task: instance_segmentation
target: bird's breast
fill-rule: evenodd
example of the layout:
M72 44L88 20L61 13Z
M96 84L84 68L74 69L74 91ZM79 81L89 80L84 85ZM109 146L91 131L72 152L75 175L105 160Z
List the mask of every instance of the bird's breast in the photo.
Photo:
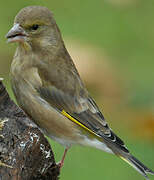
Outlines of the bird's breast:
M38 125L46 132L46 134L63 144L67 146L70 144L76 143L80 143L81 140L82 142L83 137L80 128L74 123L64 116L42 98L40 96L37 92L37 87L42 85L41 84L41 80L37 71L37 68L32 67L28 69L24 69L23 67L18 67L17 63L16 66L11 67L11 80L12 88L14 92L16 98L19 105L32 119Z

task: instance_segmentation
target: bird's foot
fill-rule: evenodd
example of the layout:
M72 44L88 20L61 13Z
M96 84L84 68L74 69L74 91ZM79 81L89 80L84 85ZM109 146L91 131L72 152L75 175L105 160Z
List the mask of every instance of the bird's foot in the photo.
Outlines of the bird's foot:
M61 171L62 166L63 168L64 162L61 161L57 163L57 165Z

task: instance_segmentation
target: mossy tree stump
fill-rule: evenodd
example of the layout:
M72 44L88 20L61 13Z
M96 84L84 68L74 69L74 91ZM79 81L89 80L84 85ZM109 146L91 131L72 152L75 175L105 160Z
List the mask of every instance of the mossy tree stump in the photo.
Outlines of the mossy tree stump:
M53 153L49 143L37 126L37 125L33 123L21 109L10 99L8 94L2 82L2 79L0 79L0 180L58 180L59 174L59 169L58 165L56 165Z

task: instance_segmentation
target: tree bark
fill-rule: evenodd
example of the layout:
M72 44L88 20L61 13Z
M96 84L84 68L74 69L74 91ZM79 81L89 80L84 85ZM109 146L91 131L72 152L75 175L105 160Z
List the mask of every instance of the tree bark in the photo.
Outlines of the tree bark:
M8 94L0 78L0 180L58 180L59 174L59 166L55 162L54 156L51 148L47 140L34 122L32 122L22 110L10 99Z

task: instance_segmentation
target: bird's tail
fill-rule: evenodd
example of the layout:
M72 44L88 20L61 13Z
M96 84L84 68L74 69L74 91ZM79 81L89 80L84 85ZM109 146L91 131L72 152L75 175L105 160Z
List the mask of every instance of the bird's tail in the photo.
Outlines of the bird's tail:
M134 168L142 175L147 179L145 180L149 180L148 176L147 175L147 174L151 174L154 175L154 171L153 171L148 168L142 163L140 161L130 154L125 155L127 154L124 155L124 156L119 155L119 157L125 161Z

